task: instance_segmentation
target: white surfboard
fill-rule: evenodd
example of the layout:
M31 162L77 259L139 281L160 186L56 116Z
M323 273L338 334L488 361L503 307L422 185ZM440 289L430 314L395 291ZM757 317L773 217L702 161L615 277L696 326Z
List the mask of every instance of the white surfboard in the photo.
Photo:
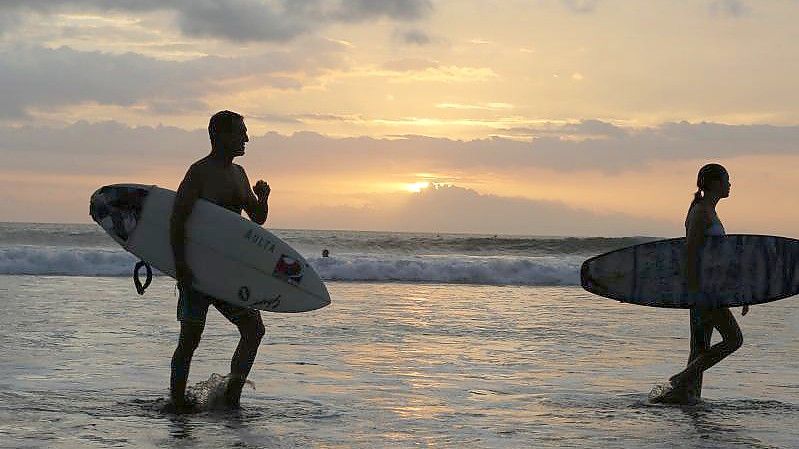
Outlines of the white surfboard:
M303 312L318 309L331 303L325 284L300 254L272 233L242 216L204 200L198 200L186 223L186 259L194 275L193 288L224 301L245 307L274 312ZM170 219L175 196L174 191L153 186L134 184L118 184L101 187L91 197L89 214L122 247L164 273L174 277L175 271L170 238Z

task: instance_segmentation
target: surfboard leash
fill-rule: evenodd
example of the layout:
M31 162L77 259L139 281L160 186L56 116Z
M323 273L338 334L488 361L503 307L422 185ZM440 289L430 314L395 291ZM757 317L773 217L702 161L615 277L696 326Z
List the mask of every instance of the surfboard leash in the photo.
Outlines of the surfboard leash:
M149 264L142 260L138 261L134 268L133 277L134 285L139 295L143 295L151 283L152 279L152 270ZM143 266L146 270L146 277L143 285L140 279L140 271Z

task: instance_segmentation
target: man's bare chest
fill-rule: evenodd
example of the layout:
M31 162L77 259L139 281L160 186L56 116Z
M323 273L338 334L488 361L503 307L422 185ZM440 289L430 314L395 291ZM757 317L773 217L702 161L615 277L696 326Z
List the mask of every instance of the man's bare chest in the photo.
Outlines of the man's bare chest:
M240 184L236 176L232 171L222 170L213 170L208 173L202 188L200 196L205 199L218 205L237 212L241 211L243 202Z

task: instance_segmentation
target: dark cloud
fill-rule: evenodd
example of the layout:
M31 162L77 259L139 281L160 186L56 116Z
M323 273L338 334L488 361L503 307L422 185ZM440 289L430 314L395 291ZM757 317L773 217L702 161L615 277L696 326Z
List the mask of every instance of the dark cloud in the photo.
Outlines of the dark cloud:
M115 122L94 123L79 122L64 128L55 128L36 126L10 127L0 127L0 154L5 170L25 172L38 172L42 174L87 175L107 174L112 177L124 176L142 170L159 166L174 166L180 172L185 164L206 154L209 147L207 131L200 129L196 131L187 131L172 127L131 127ZM206 123L198 123L199 128Z
M413 30L397 31L394 36L396 40L409 44L420 45L420 46L429 44L432 42L432 38L425 32L421 30L417 29L411 29Z
M276 51L244 59L224 58L211 56L182 62L160 60L132 53L118 55L98 52L83 52L64 47L53 49L31 46L18 46L0 52L0 118L23 118L30 107L57 108L67 105L94 102L107 105L130 106L136 104L144 105L154 112L166 113L204 109L202 97L216 89L226 78L257 77L260 84L280 89L298 89L303 85L295 79L285 76L286 72L300 72L312 75L336 65L338 59L326 53L293 53Z
M273 1L251 0L223 0L205 1L183 0L122 0L111 2L96 0L4 0L0 5L0 12L4 17L32 12L43 14L58 12L93 11L122 11L131 12L170 11L176 13L177 23L183 33L190 36L212 37L238 41L286 41L329 24L339 22L355 23L382 18L399 21L413 21L430 14L433 8L431 0L277 0Z
M658 127L623 131L620 135L576 141L551 136L524 141L497 138L463 141L417 136L389 139L378 139L366 137L332 138L309 132L301 132L288 136L275 133L252 137L248 147L248 162L263 167L278 167L286 175L318 172L343 176L353 172L405 171L409 167L433 173L503 173L538 168L558 169L567 172L577 170L598 170L610 173L633 170L662 161L695 160L723 160L746 155L799 155L799 126L695 124L684 123L666 123ZM62 129L40 126L0 127L0 157L6 170L56 172L65 174L114 172L141 168L144 163L182 170L185 162L204 154L208 146L204 123L197 123L198 132L191 132L169 127L130 127L114 122L91 124L81 122ZM286 116L268 117L252 118L286 120ZM299 115L288 119L303 120Z
M341 21L361 21L368 20L379 17L385 17L403 21L413 21L424 17L431 13L433 9L432 0L340 0L337 2L331 2L339 5L333 7L331 12L328 16ZM308 3L331 3L324 0L317 1Z
M744 155L763 154L799 154L799 126L782 127L767 125L728 125L712 123L695 123L681 122L663 124L657 127L637 129L610 128L614 134L605 134L599 138L591 138L583 140L571 140L552 135L533 139L526 152L518 147L509 148L508 155L510 160L534 162L538 165L567 170L593 168L611 172L626 170L659 161L697 159L720 159ZM602 128L595 123L591 127ZM567 126L564 135L570 131Z
M294 160L289 164L311 169L334 170L338 167L349 170L361 167L365 170L379 169L393 163L403 166L416 165L430 171L446 172L460 170L474 170L492 172L530 168L547 168L568 171L592 169L607 172L616 172L632 170L662 161L709 159L721 160L746 155L799 155L799 126L743 125L729 125L710 123L666 123L656 127L633 129L622 128L599 121L587 121L580 124L564 126L561 136L571 136L575 128L583 132L603 135L579 140L562 138L553 129L548 136L525 141L497 138L462 141L420 136L407 136L401 139L377 139L365 137L335 139L308 132L287 136L271 133L259 139L255 144L271 150L263 156L265 165L279 162L271 158L272 150L279 150L283 162Z

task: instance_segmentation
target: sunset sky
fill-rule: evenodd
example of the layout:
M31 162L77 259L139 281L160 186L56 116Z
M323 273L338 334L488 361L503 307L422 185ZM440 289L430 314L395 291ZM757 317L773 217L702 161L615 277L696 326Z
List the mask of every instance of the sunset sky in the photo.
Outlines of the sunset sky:
M88 222L88 197L99 185L133 182L176 188L188 165L208 153L207 120L216 111L227 108L244 114L251 139L241 163L253 181L263 177L272 187L269 227L555 235L679 235L701 164L722 162L731 171L732 196L718 207L728 231L799 236L799 211L794 181L799 159L799 0L503 0L292 0L10 1L0 4L0 221Z

